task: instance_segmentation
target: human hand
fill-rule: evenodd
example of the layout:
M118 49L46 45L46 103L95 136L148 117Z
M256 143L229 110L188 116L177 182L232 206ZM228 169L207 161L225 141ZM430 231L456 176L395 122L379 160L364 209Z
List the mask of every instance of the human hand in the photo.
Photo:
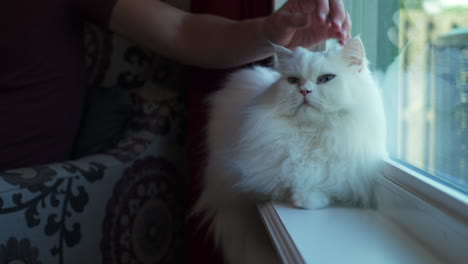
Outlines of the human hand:
M351 29L351 21L349 15L344 8L342 0L289 0L286 4L273 14L266 18L264 25L264 31L268 40L275 44L290 48L301 46L309 48L328 39L336 38L341 45L345 44L351 37L350 33Z

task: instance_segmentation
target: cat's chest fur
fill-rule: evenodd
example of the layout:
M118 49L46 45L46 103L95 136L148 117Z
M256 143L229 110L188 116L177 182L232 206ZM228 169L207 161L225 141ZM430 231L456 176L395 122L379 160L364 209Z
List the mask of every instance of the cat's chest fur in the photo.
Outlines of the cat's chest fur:
M305 126L295 126L284 120L270 120L261 124L255 132L243 133L241 129L240 143L238 146L238 155L236 155L237 163L243 168L242 173L245 173L244 177L249 178L253 177L270 178L279 183L279 188L283 187L288 188L299 178L309 177L314 178L313 182L319 182L331 178L338 174L342 173L341 164L350 162L349 151L343 151L352 147L352 142L345 142L343 133L347 133L346 129L339 129L327 126L316 126L312 124ZM250 127L250 122L246 122L246 127Z
M347 149L353 148L354 142L346 140L353 127L346 127L346 124L336 127L332 125L317 124L297 125L283 119L277 119L264 122L255 121L245 122L244 129L240 129L239 142L243 142L239 148L245 155L248 152L255 152L255 155L270 156L279 156L283 160L292 160L296 163L303 163L303 162L320 164L324 165L329 162L337 162L341 160L349 158ZM261 123L257 128L255 132L248 131L253 123Z
M357 119L352 116L341 116L325 122L304 124L300 125L284 118L278 118L262 119L263 114L244 116L243 123L239 128L239 140L232 160L238 169L240 186L258 192L269 194L271 199L285 200L293 192L306 193L310 190L318 187L341 199L347 199L353 195L352 190L355 185L368 186L373 178L375 161L378 157L374 153L375 147L367 143L369 137L367 128Z
M324 142L328 141L330 136L326 133L327 131L322 129L306 128L293 128L277 135L277 139L273 142L267 143L270 149L269 151L275 150L283 153L287 162L298 164L305 166L313 164L319 164L326 165L329 161L340 159L339 155L340 153L327 148L324 143Z

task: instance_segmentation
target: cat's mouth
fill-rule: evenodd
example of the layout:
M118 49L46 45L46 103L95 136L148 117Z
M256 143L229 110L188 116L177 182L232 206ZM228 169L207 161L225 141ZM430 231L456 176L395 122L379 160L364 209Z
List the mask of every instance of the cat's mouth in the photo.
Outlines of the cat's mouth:
M304 107L310 107L314 109L315 110L320 112L320 111L319 107L315 105L311 102L310 102L304 98L303 102L302 103L299 107L299 108Z
M315 105L307 100L303 100L303 101L296 109L293 115L295 116L300 115L301 115L310 111L321 112L318 106Z

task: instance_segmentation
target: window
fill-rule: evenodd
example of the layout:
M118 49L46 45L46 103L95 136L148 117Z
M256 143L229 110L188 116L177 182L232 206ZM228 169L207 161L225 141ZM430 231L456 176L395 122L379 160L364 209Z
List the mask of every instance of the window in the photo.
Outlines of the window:
M468 2L456 0L400 0L386 1L344 0L345 4L353 19L353 34L360 33L367 50L371 66L375 72L380 72L380 81L386 107L388 126L388 151L393 159L429 177L433 177L444 184L463 192L468 192L468 13Z
M353 21L353 35L361 34L371 66L381 85L387 118L388 134L388 149L391 160L386 166L385 177L398 184L392 190L379 193L379 210L407 230L414 237L423 242L440 256L455 263L467 257L466 249L459 245L463 245L468 232L466 225L468 218L468 18L468 2L456 0L394 0L388 1L344 0L345 6L349 11Z

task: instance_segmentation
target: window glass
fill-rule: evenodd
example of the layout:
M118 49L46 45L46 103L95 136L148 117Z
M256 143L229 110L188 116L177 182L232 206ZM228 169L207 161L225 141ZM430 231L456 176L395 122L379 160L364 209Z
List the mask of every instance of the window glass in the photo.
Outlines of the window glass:
M371 66L380 82L386 108L388 127L388 147L391 157L443 182L464 191L468 191L468 0L388 0L384 1L370 0L344 0L345 6L349 10L353 23L353 35L361 34Z

